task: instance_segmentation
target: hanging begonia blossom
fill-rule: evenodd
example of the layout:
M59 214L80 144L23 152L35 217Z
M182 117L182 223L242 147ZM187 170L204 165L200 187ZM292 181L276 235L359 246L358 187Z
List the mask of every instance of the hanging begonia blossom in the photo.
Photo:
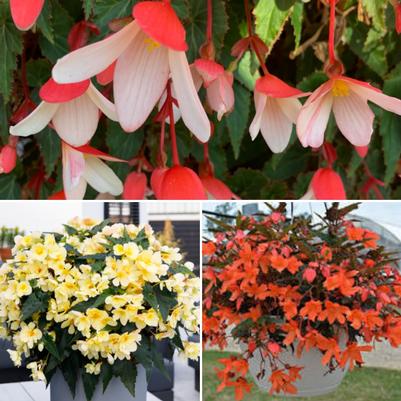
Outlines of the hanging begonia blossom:
M260 131L272 152L279 153L285 150L290 140L293 126L296 122L302 106L298 98L309 95L308 94L290 86L278 78L270 74L267 74L256 81L254 96L256 110L256 114L249 130L253 141Z
M211 60L199 59L194 62L192 69L193 76L199 75L194 78L195 86L199 79L200 79L206 89L207 101L211 109L217 113L218 120L221 121L222 117L233 110L235 100L233 88L233 83L234 79L232 73L225 70L223 66Z
M16 166L17 156L16 147L9 144L8 144L1 148L0 151L0 174L4 174L3 173L7 174L14 170Z
M117 120L114 104L102 95L89 80L73 84L58 84L51 78L41 89L39 94L42 100L40 104L31 114L14 126L9 127L12 135L24 137L39 133L51 122L61 139L72 146L81 146L87 144L96 132L100 116L99 109L111 120Z
M136 4L133 9L134 20L118 32L104 40L74 51L58 61L53 70L53 78L60 83L70 83L82 81L103 72L117 60L114 75L114 97L119 121L123 129L128 132L133 132L143 125L164 92L170 75L174 85L175 93L185 125L200 141L205 142L210 138L210 124L197 93L185 53L188 48L185 38L185 30L171 5L166 1L144 1Z
M342 180L339 174L330 167L322 168L318 169L313 177L309 188L307 192L301 199L304 200L343 200L347 199L346 194Z
M369 145L373 131L374 114L368 104L368 100L391 112L401 115L401 100L384 94L382 91L365 82L339 75L330 78L327 82L322 85L311 95L303 106L297 120L297 131L299 139L304 147L310 146L316 148L320 147L323 143L325 130L332 110L338 127L341 132L348 140L352 145L360 147Z
M145 174L141 172L131 172L127 177L124 183L123 199L128 200L144 200L147 187L147 178Z
M176 165L170 168L158 169L157 175L152 176L152 187L158 200L207 200L205 190L199 177L194 171L189 168L180 165Z
M106 165L102 160L120 162L124 162L121 159L115 158L89 146L84 146L76 148L70 146L66 143L62 141L63 186L64 184L64 192L67 200L74 199L83 199L87 188L88 183L93 188L100 193L108 193L115 196L119 196L123 191L123 184L111 168Z
M17 28L23 31L29 30L36 22L43 8L45 0L10 0L10 8L12 17L15 24Z

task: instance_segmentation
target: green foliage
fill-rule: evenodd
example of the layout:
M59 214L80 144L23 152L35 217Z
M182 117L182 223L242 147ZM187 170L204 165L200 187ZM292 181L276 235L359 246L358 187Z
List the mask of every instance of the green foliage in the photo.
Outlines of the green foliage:
M295 135L283 155L273 155L261 137L251 142L248 131L255 112L253 97L254 84L261 74L258 59L248 50L239 61L231 55L232 46L247 35L247 23L242 0L213 0L213 39L216 50L216 61L234 73L235 106L233 111L218 121L209 113L215 127L215 134L210 143L210 155L217 177L232 186L232 190L243 198L283 197L287 199L302 196L310 181L311 176L321 164L315 151L301 148ZM0 147L7 143L11 116L16 112L24 100L23 54L26 60L26 80L32 101L39 104L39 88L49 79L53 64L69 51L67 38L73 24L85 19L99 27L101 35L89 34L89 43L98 41L111 33L109 23L114 19L129 17L132 13L132 7L140 0L46 0L41 16L31 31L23 33L16 29L11 18L8 1L0 2ZM313 91L327 79L322 69L327 55L328 8L316 1L290 0L250 0L254 30L269 48L266 64L270 71L288 83L305 91ZM344 63L347 76L369 82L393 96L400 97L400 85L401 41L395 30L393 7L390 2L379 0L339 0L336 33L338 55ZM7 176L0 176L0 199L47 197L61 189L61 161L60 140L51 127L39 134L23 140L18 149L18 162L16 170ZM122 181L136 166L138 159L145 158L153 166L157 165L157 158L160 124L154 122L154 112L141 129L134 133L126 134L117 123L101 118L98 130L91 144L101 150L133 163L109 163ZM382 193L391 198L397 196L397 167L401 156L400 119L394 115L375 108L376 115L374 135L366 161L376 176L387 184ZM207 0L171 0L173 5L186 30L186 37L189 48L187 56L190 63L199 57L199 49L206 42ZM364 162L357 156L352 147L340 134L334 122L330 122L326 137L337 149L340 155L335 168L342 173L349 195L358 196L365 177ZM180 157L185 164L198 171L203 158L203 149L180 121L177 128ZM169 138L167 125L166 148L169 157ZM38 191L27 183L38 182ZM109 86L106 92L112 94ZM147 167L143 169L150 176Z

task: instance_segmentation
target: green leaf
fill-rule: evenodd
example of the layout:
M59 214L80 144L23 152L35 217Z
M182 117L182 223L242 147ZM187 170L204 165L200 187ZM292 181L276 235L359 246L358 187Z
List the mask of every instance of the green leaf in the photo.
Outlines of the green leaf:
M74 352L62 364L61 368L64 378L67 383L74 398L75 398L78 375L80 368L80 362L78 354Z
M247 90L241 85L235 82L234 84L235 98L235 103L233 112L229 114L226 118L226 123L230 137L231 144L233 149L235 158L238 159L240 153L240 149L243 138L247 133L248 129L248 124L250 112L251 99L249 91Z
M51 75L51 71L52 67L51 63L46 58L39 58L41 59L29 60L26 67L27 73L27 80L30 87L40 87L48 80Z
M74 306L72 309L81 312L86 312L87 309L92 308L97 308L100 306L104 305L106 298L112 295L115 295L116 291L112 288L110 288L106 290L101 294L86 301L80 303Z
M380 30L386 30L385 12L387 5L386 1L380 0L362 0L362 4L367 13L372 20L374 27Z
M136 361L145 368L146 372L147 380L149 381L151 377L153 369L152 348L152 347L148 338L143 338L141 344L141 346L135 351L134 356Z
M247 51L242 58L238 65L238 68L236 72L236 77L249 91L253 91L255 86L256 81L260 76L257 63L254 63L254 56L252 52Z
M175 274L179 273L193 277L196 277L193 271L192 271L188 268L186 266L179 264L181 265L177 265L171 266L169 271L173 274Z
M384 160L386 167L384 182L388 184L392 182L395 176L397 166L401 156L401 117L393 113L387 111L383 111L382 122L380 128L380 133L382 137L383 143ZM386 81L383 88L385 93L391 96L399 97L401 93L401 76L393 79Z
M93 4L95 0L83 0L83 9L85 14L85 18L87 21L90 17L93 10Z
M64 228L66 231L68 235L78 235L79 233L77 229L73 227L66 224L63 224Z
M116 361L113 367L113 371L115 376L119 377L122 382L127 389L134 398L135 396L136 383L137 375L137 369L136 365L133 361L129 361L125 360L126 361Z
M38 28L44 36L49 42L53 44L54 42L54 32L52 12L52 8L51 1L45 1L45 2L36 24Z
M105 219L100 223L92 228L91 230L91 234L94 235L100 232L107 226L110 224L110 220L109 219Z
M107 389L109 384L113 377L113 367L108 363L103 363L102 366L102 372L103 388L103 392L104 394Z
M16 180L16 178L14 174L9 174L5 175L0 175L0 199L20 199L21 194L20 189L20 187Z
M275 3L278 9L285 11L289 9L295 4L296 0L275 0Z
M109 148L111 154L116 157L126 160L129 160L135 157L138 153L143 143L144 135L143 131L139 130L133 133L128 133L124 132L119 124L111 121L109 121L108 124L106 141Z
M291 8L282 11L273 0L260 0L259 1L253 12L255 16L256 32L269 48L269 52L282 33L284 26L292 10Z
M297 2L294 6L292 15L291 16L291 23L293 27L294 31L295 41L295 49L297 49L300 45L301 41L302 29L303 22L304 4L303 2Z
M0 94L2 95L6 104L9 100L12 88L13 78L13 74L17 67L17 56L22 53L22 35L16 28L10 17L8 2L4 1L0 4L0 85Z
M73 26L74 21L65 9L57 2L53 1L52 4L52 9L54 32L54 40L52 43L47 37L43 36L39 39L40 47L42 51L42 54L46 57L53 63L63 56L68 53L69 49L67 41L68 35L72 26Z
M86 397L87 401L91 401L93 397L97 385L99 381L99 375L94 375L83 372L82 375L83 384Z
M42 339L45 347L48 352L58 360L61 360L57 347L53 339L49 334L45 333Z
M267 180L265 176L259 171L251 169L241 168L240 167L229 181L229 185L233 192L237 194L244 199L260 199L260 194L263 187L267 184Z
M165 288L162 290L158 287L154 287L147 282L143 290L144 299L155 311L159 311L164 321L166 321L170 311L173 308L177 305L176 294L169 291Z
M191 0L187 0L188 8L188 17L183 23L187 33L186 37L189 48L187 55L190 62L192 62L199 57L199 49L206 39L205 35L207 23L207 1ZM225 4L223 0L213 0L213 38L217 53L221 50L225 36L228 30L228 19L225 7Z
M39 312L47 312L48 303L50 295L43 292L37 289L36 291L29 295L23 303L21 311L22 313L22 320L25 321L31 318L34 313Z
M59 137L55 131L48 127L47 127L35 136L39 144L39 147L44 161L46 172L47 177L51 176L56 167L58 162L61 157L61 142Z
M94 22L102 27L106 26L112 19L126 17L131 15L132 7L138 1L132 0L96 0L93 5L94 13L95 17Z

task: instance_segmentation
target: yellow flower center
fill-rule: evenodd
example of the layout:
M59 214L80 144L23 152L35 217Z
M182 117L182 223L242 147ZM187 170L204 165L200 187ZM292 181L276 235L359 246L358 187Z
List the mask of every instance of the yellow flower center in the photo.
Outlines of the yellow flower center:
M332 92L334 97L340 97L349 96L349 91L350 91L349 87L347 83L341 80L335 80L333 85Z
M153 51L161 46L160 44L151 38L149 37L148 37L144 39L144 41L147 46L147 48L148 52L153 52Z

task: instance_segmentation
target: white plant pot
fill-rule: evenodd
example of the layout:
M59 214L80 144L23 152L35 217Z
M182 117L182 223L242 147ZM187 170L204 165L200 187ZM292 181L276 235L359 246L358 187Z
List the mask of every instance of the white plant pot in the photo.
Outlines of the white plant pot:
M137 366L138 371L136 382L135 398L131 395L119 378L112 378L106 391L103 395L103 387L102 380L100 380L95 391L92 401L146 401L147 387L147 383L145 369L141 366ZM78 379L75 398L73 398L70 390L60 370L58 370L52 378L50 386L51 401L87 401L84 390L82 379L80 375L78 375Z
M300 374L302 378L293 383L297 390L297 394L293 395L280 393L284 396L303 397L318 396L332 392L338 388L347 372L348 368L338 368L331 372L328 371L328 367L321 364L322 354L316 347L307 351L304 350L299 359L291 350L285 350L280 353L280 360L292 366L296 366L303 367ZM260 370L262 359L260 352L256 350L253 357L249 361L250 372L255 382L262 391L270 391L271 385L269 378L272 373L268 362L265 367L266 372L264 377L258 380L257 376ZM246 346L241 345L242 350L247 350Z

